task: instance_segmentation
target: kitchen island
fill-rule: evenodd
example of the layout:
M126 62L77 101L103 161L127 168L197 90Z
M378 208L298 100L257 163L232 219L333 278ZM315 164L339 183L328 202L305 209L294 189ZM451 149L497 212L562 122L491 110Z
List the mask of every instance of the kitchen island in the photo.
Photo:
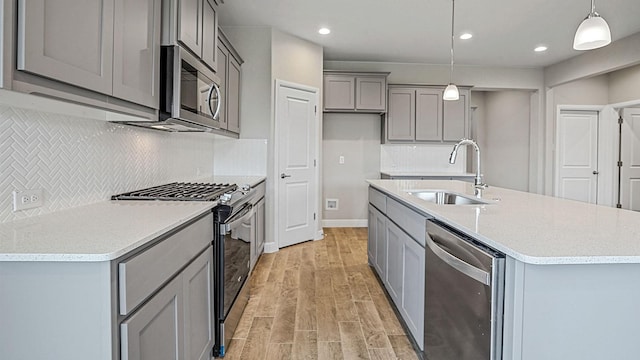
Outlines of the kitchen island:
M425 225L414 219L435 219L506 255L504 286L503 338L501 351L503 359L631 359L640 357L640 344L636 339L640 324L640 311L637 305L640 293L640 213L492 187L485 190L482 197L491 204L477 205L442 205L423 200L408 192L417 190L436 189L473 196L473 185L465 182L449 181L371 180L370 199L374 220L382 218L393 228L399 228L424 250ZM428 331L429 323L421 323L419 312L406 308L398 311L414 317L405 324L415 323L418 336ZM375 258L388 255L383 251L374 252L369 257L377 272L393 269L393 262ZM407 215L395 217L388 213L400 204ZM421 279L407 279L407 285L425 281L423 256ZM424 297L406 300L399 293L401 304L424 301ZM386 262L386 270L378 265Z

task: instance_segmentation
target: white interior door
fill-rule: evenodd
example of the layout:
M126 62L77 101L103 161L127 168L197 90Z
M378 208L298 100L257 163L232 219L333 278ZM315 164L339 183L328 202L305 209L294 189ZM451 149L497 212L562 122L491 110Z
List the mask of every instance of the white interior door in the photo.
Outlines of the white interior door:
M317 177L316 156L317 152L318 100L318 90L287 83L277 82L276 111L275 115L278 170L277 176L278 186L278 208L276 221L278 225L278 247L280 248L313 239L316 229Z
M598 159L598 111L562 111L558 120L557 129L556 156L556 176L554 196L591 203L597 203Z
M621 158L622 164L620 178L621 176L620 187L620 201L622 208L636 211L640 211L640 108L623 109L623 118L621 140Z

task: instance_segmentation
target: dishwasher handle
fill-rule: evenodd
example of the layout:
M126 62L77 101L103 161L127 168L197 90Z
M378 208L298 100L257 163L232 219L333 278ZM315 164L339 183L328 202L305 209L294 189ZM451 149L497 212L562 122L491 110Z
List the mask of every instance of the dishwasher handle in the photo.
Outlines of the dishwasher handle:
M426 243L430 250L440 259L450 266L473 279L485 285L491 286L491 274L468 263L451 254L442 248L428 235L426 237Z

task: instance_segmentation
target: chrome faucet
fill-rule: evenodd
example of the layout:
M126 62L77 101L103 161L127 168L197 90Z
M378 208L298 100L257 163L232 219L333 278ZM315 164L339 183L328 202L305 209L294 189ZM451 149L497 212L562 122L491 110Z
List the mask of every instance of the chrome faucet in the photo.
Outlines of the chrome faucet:
M460 146L465 145L471 145L474 147L476 154L476 174L474 182L474 195L481 199L482 194L482 190L489 186L483 183L480 168L481 170L480 161L480 150L478 144L473 140L464 138L454 145L454 147L450 155L449 162L450 164L454 164L456 159L458 150Z

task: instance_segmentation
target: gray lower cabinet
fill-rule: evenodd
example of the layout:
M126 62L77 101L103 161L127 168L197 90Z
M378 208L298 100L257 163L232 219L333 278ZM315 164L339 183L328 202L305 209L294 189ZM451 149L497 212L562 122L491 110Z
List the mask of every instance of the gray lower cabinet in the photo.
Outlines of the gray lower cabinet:
M369 230L368 249L369 263L373 266L415 342L422 350L424 341L424 301L425 279L425 248L414 236L425 236L426 217L402 205L391 198L385 199L385 195L374 189L369 188ZM395 219L404 219L397 224ZM408 230L400 228L407 225ZM384 212L377 208L383 208Z
M131 316L121 324L121 350L122 360L180 359L201 360L210 359L211 351L213 344L213 302L212 293L213 261L212 248L210 247Z
M49 2L42 0L18 0L16 69L21 72L46 78L49 82L27 78L19 80L52 90L38 88L37 92L51 93L55 97L64 97L65 91L76 96L73 100L95 105L98 98L104 108L117 106L107 104L119 102L81 92L87 90L154 109L159 107L159 84L161 0L143 0L139 1L113 0L90 1L72 0ZM59 83L69 84L79 88L70 89ZM16 90L24 91L17 85ZM61 83L50 82L51 79Z
M460 99L456 101L444 101L442 97L444 87L422 86L408 86L389 85L389 110L386 117L386 133L385 140L391 142L448 142L460 140L468 135L469 119L470 90L460 88Z
M121 324L121 360L135 360L180 359L184 353L184 335L183 331L184 326L183 295L181 278L175 278L159 292L147 303L129 318Z
M214 344L213 308L214 304L213 297L213 252L210 247L182 272L182 280L184 304L184 332L185 344L184 349L185 359L200 360L209 360L211 355L211 350Z
M386 226L386 219L384 215L371 204L369 206L369 218L368 251L369 264L373 266L377 270L378 274L386 274L387 249Z

